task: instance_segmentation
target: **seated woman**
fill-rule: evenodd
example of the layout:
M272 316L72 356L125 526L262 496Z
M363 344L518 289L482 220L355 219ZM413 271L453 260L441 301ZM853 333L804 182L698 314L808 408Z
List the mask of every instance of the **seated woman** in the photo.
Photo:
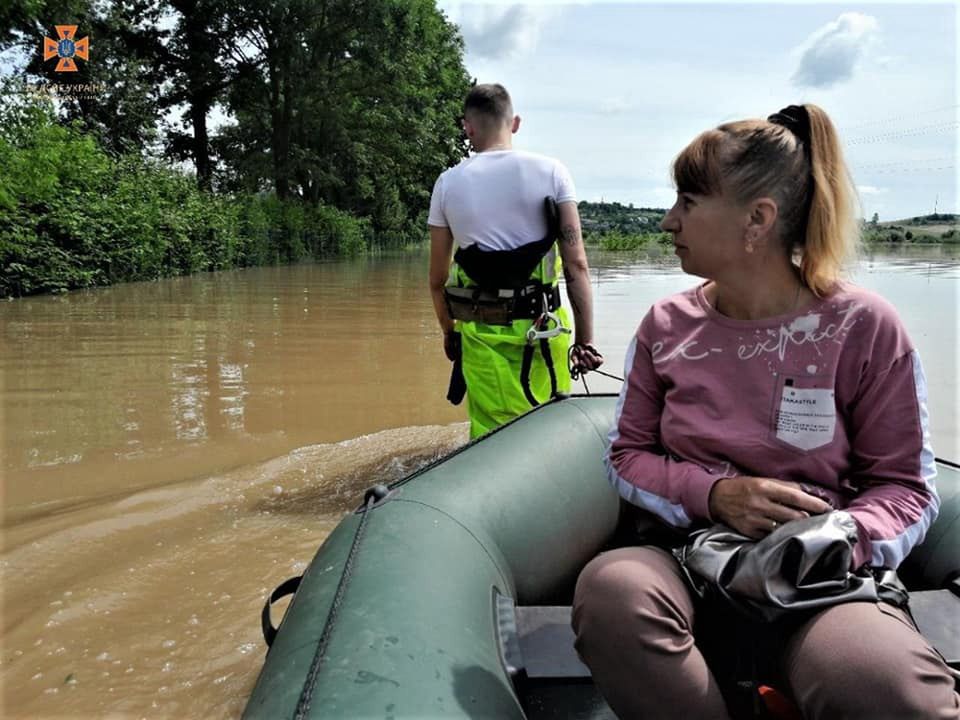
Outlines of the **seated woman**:
M806 105L786 108L768 119L731 122L700 134L677 158L672 169L679 196L661 226L671 234L684 271L707 279L696 287L655 303L645 316L627 352L626 373L606 461L610 480L625 499L684 532L719 522L758 540L786 522L830 511L846 512L855 520L857 538L851 568L896 567L925 534L938 512L934 459L929 440L925 382L918 355L893 307L879 296L839 279L857 239L856 195L833 126L822 108ZM697 606L675 558L662 548L640 545L598 555L582 572L576 589L573 620L577 649L613 710L622 718L728 718L728 709L694 631ZM805 718L958 718L958 698L949 668L918 632L906 612L885 603L851 602L820 611L795 626L778 648L779 678Z

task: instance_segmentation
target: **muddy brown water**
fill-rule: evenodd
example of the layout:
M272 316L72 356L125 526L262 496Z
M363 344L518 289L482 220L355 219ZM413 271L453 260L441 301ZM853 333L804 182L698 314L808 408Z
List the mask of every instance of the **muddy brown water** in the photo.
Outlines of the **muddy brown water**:
M3 715L7 717L235 718L241 713L264 658L258 615L265 597L280 581L303 571L324 538L371 484L396 479L466 442L465 411L444 401L448 372L425 284L426 255L411 254L211 274L0 303L0 429L3 435L2 631L0 649ZM927 248L905 254L881 253L862 259L855 279L894 300L921 352L929 381L936 454L957 460L957 296L960 262L951 249ZM607 357L607 370L620 375L627 341L651 301L697 281L681 274L671 255L592 254L598 344ZM592 375L590 391L616 392L620 383Z

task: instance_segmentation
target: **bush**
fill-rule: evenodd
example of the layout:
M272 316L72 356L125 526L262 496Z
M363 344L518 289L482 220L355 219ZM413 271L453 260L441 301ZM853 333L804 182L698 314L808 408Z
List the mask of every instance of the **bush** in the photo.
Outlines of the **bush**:
M111 157L90 137L75 126L61 126L50 103L17 94L12 82L0 83L3 104L0 108L0 224L0 296L17 296L236 267L296 261L310 257L363 252L372 244L371 222L326 205L307 205L296 200L282 201L272 194L239 196L215 195L199 190L193 177L154 161L134 155Z
M319 205L312 208L312 223L313 231L320 240L320 245L314 249L313 254L317 256L336 254L354 255L363 252L369 248L372 237L372 228L369 220L355 217L348 213L327 205Z
M670 233L624 233L614 230L598 236L597 240L601 249L611 251L629 251L643 249L655 244L670 244L672 237Z

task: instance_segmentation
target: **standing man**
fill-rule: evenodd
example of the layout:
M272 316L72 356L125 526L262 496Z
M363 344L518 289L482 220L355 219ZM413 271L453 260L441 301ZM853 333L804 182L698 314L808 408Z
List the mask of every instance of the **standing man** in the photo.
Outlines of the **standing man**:
M556 159L512 149L512 136L520 126L520 116L515 116L509 94L501 84L480 84L472 88L464 103L463 127L475 153L439 176L433 190L428 221L431 239L429 278L434 307L444 336L444 350L450 360L461 359L473 439L559 394L569 392L571 380L567 362L570 328L569 317L559 298L558 279L562 267L576 332L571 357L577 371L595 370L604 361L593 346L592 297L573 180L565 166Z

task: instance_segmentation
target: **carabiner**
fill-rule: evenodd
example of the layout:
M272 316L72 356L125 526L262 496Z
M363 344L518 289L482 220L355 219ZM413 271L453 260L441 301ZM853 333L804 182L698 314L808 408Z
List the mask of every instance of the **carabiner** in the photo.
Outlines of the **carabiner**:
M569 334L572 332L570 328L565 327L558 316L554 313L546 311L537 319L526 333L526 339L527 343L532 345L538 340L556 337L562 333ZM554 323L554 327L542 330L536 328L543 326L548 326L551 321Z

